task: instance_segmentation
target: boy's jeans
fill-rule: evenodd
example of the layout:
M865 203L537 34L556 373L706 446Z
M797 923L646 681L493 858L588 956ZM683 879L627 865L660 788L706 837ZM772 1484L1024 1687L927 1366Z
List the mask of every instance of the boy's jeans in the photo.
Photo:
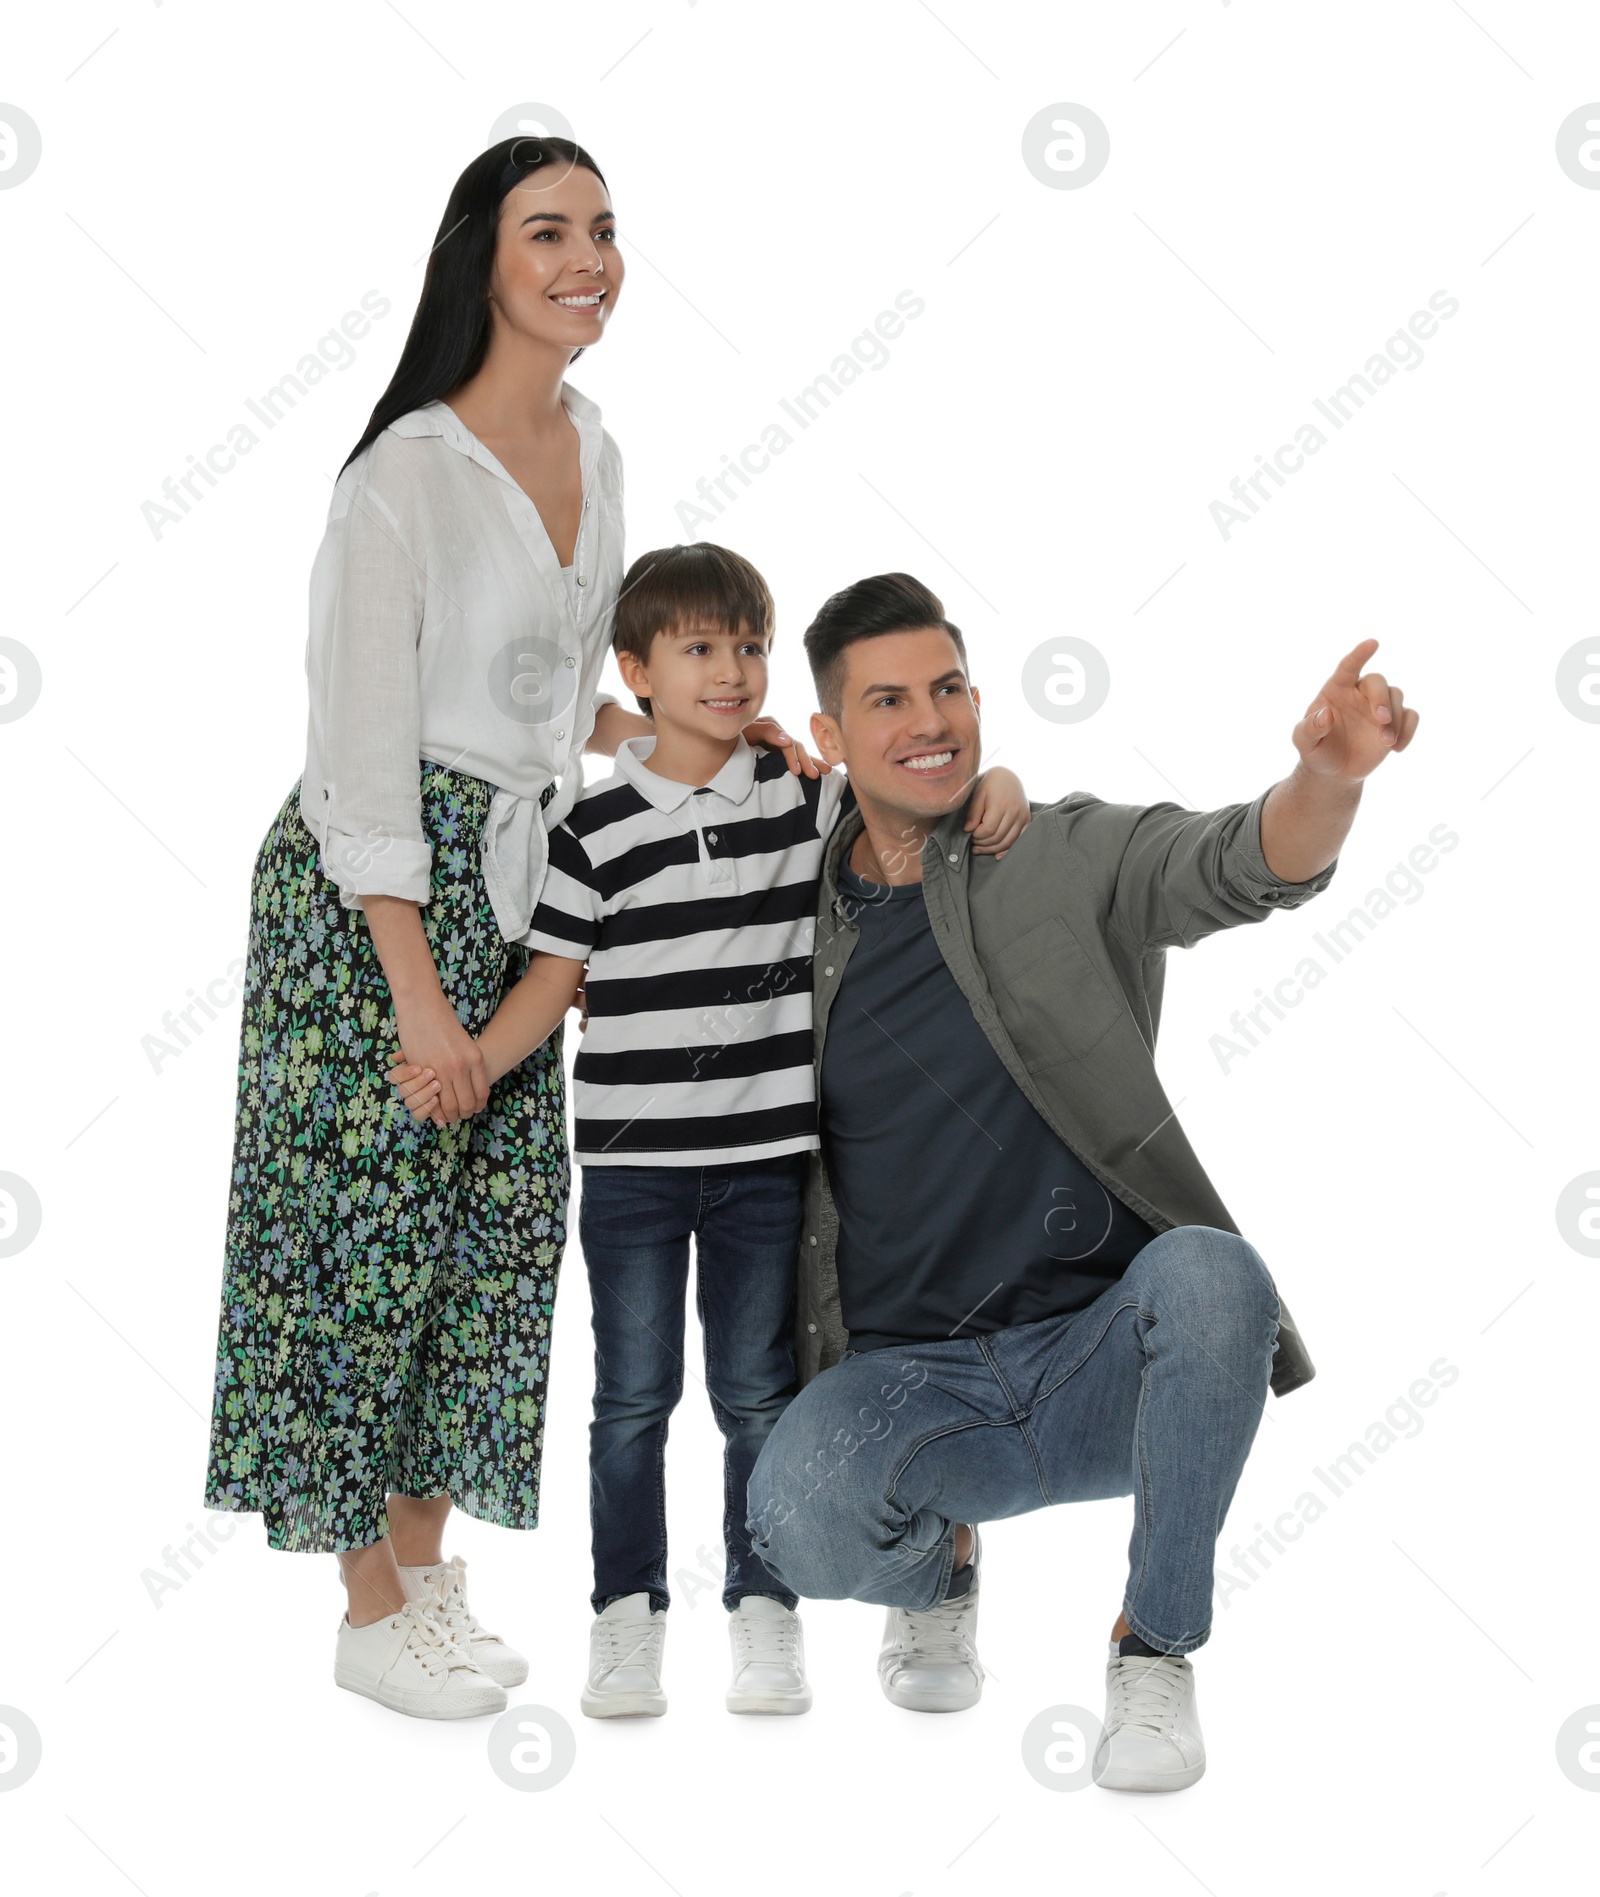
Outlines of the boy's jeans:
M590 1463L595 1613L620 1596L645 1590L655 1611L668 1606L664 1464L668 1420L683 1391L685 1308L690 1234L696 1239L696 1303L704 1334L705 1383L724 1442L725 1604L730 1610L744 1594L766 1594L793 1608L797 1597L753 1555L745 1522L747 1485L758 1454L795 1388L792 1309L806 1155L713 1166L585 1166L582 1177L580 1233L592 1293L596 1372Z
M1279 1306L1267 1267L1246 1240L1215 1228L1188 1225L1159 1234L1136 1255L1122 1278L1083 1310L977 1337L853 1353L809 1382L782 1416L757 1465L749 1495L753 1547L783 1580L809 1598L848 1598L923 1610L944 1598L952 1567L955 1523L979 1524L1057 1503L1135 1495L1125 1616L1133 1631L1162 1652L1187 1653L1205 1642L1211 1627L1214 1548L1266 1401ZM1047 1582L1041 1598L1056 1606L1060 1591Z

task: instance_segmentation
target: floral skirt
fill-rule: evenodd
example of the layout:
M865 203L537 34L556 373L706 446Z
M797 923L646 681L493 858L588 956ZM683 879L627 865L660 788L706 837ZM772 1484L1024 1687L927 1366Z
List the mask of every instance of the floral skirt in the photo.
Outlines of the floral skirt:
M414 1121L385 1075L398 1046L391 995L363 913L344 908L300 813L297 782L263 843L254 871L206 1507L261 1513L271 1548L329 1552L363 1546L387 1534L386 1494L448 1495L471 1516L527 1530L537 1526L549 1340L570 1184L561 1031L494 1085L485 1110L448 1128ZM444 992L468 1032L479 1033L530 957L500 935L480 868L478 842L495 787L423 760L421 818L434 854L430 900L420 911Z

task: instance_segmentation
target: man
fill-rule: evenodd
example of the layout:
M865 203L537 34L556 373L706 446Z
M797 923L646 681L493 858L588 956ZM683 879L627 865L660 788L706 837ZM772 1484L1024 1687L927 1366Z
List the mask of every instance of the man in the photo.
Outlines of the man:
M825 851L813 969L822 1153L811 1157L797 1301L801 1389L770 1435L749 1483L750 1528L759 1557L800 1595L888 1605L879 1677L891 1702L922 1711L958 1710L978 1700L979 1524L1050 1504L1133 1494L1129 1584L1110 1636L1105 1727L1092 1772L1107 1789L1173 1790L1197 1780L1205 1762L1189 1654L1209 1637L1215 1544L1270 1388L1285 1395L1315 1373L1263 1261L1239 1233L1180 1129L1153 1067L1166 950L1303 902L1327 887L1369 772L1412 739L1419 716L1378 673L1361 674L1377 643L1364 640L1341 662L1294 729L1296 769L1253 801L1206 812L1110 804L1081 791L1044 807L1005 857L975 858L962 819L980 764L979 706L960 633L929 589L901 573L863 580L828 599L805 637L822 711L811 721L819 752L847 769L854 796Z

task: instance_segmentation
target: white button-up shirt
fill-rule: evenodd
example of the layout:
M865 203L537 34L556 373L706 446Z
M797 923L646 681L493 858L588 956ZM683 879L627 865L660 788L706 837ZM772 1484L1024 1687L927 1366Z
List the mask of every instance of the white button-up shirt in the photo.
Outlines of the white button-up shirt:
M579 433L583 508L573 563L563 570L532 499L444 401L435 401L394 421L339 477L311 578L307 670L310 720L300 808L346 907L373 893L429 901L432 848L422 829L419 758L481 778L496 786L479 848L486 884L502 936L516 942L527 935L548 860L547 832L568 813L582 788L581 755L600 705L617 701L598 690L623 572L622 460L592 401L564 383L560 396Z

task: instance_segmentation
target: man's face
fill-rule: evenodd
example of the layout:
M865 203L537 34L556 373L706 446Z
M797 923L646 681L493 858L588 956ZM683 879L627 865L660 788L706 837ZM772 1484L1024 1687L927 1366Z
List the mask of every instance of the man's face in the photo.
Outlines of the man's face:
M940 627L873 636L847 646L839 717L818 713L810 721L818 749L831 764L844 763L859 804L903 817L923 830L965 801L981 769L979 695L968 683L953 639Z

